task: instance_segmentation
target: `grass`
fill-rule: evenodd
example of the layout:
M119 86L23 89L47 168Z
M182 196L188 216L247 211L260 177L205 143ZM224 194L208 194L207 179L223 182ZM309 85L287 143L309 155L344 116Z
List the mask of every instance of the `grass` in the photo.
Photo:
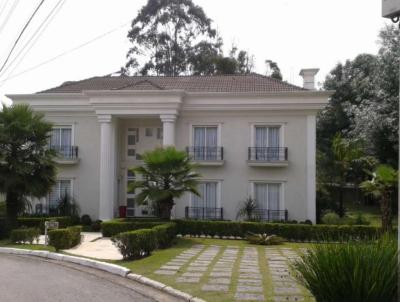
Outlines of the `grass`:
M135 273L140 274L191 294L207 301L220 302L225 302L234 301L235 291L236 287L239 263L244 247L252 246L258 249L260 268L264 283L264 296L271 299L272 287L272 280L266 265L265 250L265 246L251 245L243 240L227 240L199 238L178 238L176 244L172 247L168 249L155 251L151 256L143 259L132 261L114 261L112 262L126 267L130 269ZM232 280L228 293L220 292L205 292L200 289L205 284L208 279L208 274L211 270L214 264L223 253L222 248L204 274L199 283L193 284L177 283L175 280L176 276L170 276L158 275L153 273L163 265L174 258L181 253L195 244L202 244L206 246L216 245L224 247L229 246L238 246L240 250L233 269ZM295 250L309 246L311 244L285 243L277 247L289 247ZM185 264L179 271L185 271L188 264ZM305 302L312 301L310 298L306 297Z
M0 245L1 247L18 248L22 249L39 250L43 250L48 251L55 252L55 251L54 247L50 246L41 245L37 244L15 244L10 242L10 241L6 239L4 240L0 240Z
M359 205L351 203L346 203L345 206L346 210L346 215L351 218L357 218L358 214L362 214L365 219L369 221L371 226L375 226L380 227L381 225L381 214L379 206L373 206ZM397 225L398 217L397 218L397 213L393 213L393 219L392 221L394 226Z

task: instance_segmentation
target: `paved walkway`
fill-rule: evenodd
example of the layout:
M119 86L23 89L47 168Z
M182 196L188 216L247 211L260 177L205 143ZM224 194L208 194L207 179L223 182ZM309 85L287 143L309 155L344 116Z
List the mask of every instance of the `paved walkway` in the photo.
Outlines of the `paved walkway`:
M203 283L201 290L207 292L233 292L235 301L265 301L288 302L305 300L305 289L298 284L293 277L293 273L289 268L289 262L299 258L297 252L290 248L268 247L260 249L256 247L249 247L227 246L229 247L195 245L180 254L154 272L160 275L169 275L179 283L187 283L189 288L191 283Z

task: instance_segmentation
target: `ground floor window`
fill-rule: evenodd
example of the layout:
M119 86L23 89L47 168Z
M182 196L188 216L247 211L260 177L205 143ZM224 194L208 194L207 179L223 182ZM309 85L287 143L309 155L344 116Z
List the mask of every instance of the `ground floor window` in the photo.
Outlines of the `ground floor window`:
M56 213L62 197L66 195L72 196L72 180L70 179L60 179L62 180L57 180L51 191L48 196L48 202L49 212L50 214L55 213Z
M198 196L192 193L191 208L189 206L187 215L191 218L200 219L218 219L222 218L221 208L219 208L218 195L218 189L219 183L214 181L204 182L199 183L197 189L201 196Z
M259 215L262 219L269 220L281 220L281 216L283 212L281 207L282 185L281 183L261 183L256 182L258 183L254 183L254 198L258 206Z

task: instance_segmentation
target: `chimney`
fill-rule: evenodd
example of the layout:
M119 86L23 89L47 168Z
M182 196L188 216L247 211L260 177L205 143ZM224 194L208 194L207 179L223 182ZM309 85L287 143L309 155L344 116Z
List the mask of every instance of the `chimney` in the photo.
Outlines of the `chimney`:
M310 69L301 69L299 75L303 77L303 88L310 90L315 90L315 75L318 73L319 69L317 68L312 68Z

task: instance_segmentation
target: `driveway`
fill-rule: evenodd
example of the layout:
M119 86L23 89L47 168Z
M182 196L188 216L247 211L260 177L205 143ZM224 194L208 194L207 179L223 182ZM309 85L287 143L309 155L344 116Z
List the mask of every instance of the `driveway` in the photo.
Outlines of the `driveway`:
M1 254L0 259L0 290L2 302L24 302L28 301L35 302L44 302L48 301L57 302L61 301L70 302L80 301L91 302L107 302L111 301L126 302L144 302L165 301L172 302L181 301L157 290L118 276L113 275L93 269L83 267L73 264L65 264L47 260L43 260L33 257L27 257L12 255L7 255Z

